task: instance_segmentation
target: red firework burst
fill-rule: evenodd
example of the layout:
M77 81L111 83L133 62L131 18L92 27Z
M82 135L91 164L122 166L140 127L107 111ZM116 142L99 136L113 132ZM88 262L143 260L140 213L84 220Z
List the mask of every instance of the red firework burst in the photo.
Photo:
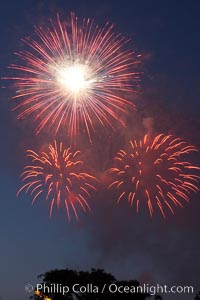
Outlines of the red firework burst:
M27 150L27 157L31 157L31 165L25 166L23 173L21 175L23 184L17 194L24 190L27 194L29 192L33 198L32 203L33 204L37 198L43 196L46 200L50 200L51 203L50 208L50 216L52 215L52 211L54 206L58 208L64 204L70 221L70 212L72 209L78 221L78 216L76 206L80 206L85 211L91 209L86 198L90 196L89 190L95 190L93 184L96 180L94 176L82 171L83 162L77 158L81 151L72 152L69 147L66 150L61 142L58 146L56 140L54 143L49 145L48 151L39 154L31 150Z
M10 68L18 71L19 76L9 78L15 81L16 94L13 98L20 102L13 109L18 111L18 119L31 115L37 124L36 135L45 128L49 130L52 129L56 134L61 127L63 128L67 127L68 134L71 138L75 136L80 128L80 124L83 124L91 141L91 133L95 128L94 124L95 119L103 125L108 124L112 126L111 119L115 119L123 123L120 119L120 113L126 111L128 107L134 108L133 104L127 100L127 95L137 90L139 78L139 74L136 68L139 62L136 54L126 48L127 40L120 34L116 34L113 29L113 25L106 24L104 28L100 28L94 24L93 20L88 19L78 22L78 18L72 13L70 23L62 22L58 16L56 22L50 21L49 26L35 28L36 39L28 38L23 40L28 47L28 50L15 53L21 60L21 65L12 64Z
M158 207L164 218L166 217L165 212L166 207L174 215L173 205L183 207L182 201L189 202L189 194L192 192L197 192L199 189L199 181L200 177L195 171L199 172L200 167L193 165L187 158L188 154L195 151L199 151L195 147L186 143L179 138L174 138L170 135L159 134L152 141L145 135L144 139L139 141L130 141L130 147L127 151L123 150L119 151L115 158L115 166L108 171L114 175L114 180L109 186L109 188L114 187L119 194L117 201L118 204L122 198L126 198L130 204L135 206L138 213L139 207L145 203L146 203L150 214L152 217L155 207Z

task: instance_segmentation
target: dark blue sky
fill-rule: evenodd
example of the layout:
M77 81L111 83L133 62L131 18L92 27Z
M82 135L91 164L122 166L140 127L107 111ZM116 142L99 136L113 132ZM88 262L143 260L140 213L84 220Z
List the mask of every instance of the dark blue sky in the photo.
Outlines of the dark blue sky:
M83 269L94 267L101 267L113 273L119 278L133 278L137 279L148 278L152 282L170 284L192 284L200 290L199 273L200 269L199 250L200 243L199 232L199 196L194 196L190 204L182 210L177 210L175 218L170 217L164 222L158 214L152 220L141 214L137 216L132 210L107 209L104 202L99 211L90 216L84 216L80 223L73 222L69 224L63 213L57 214L50 220L47 204L39 201L32 207L30 197L22 195L16 199L16 192L20 184L19 175L24 165L24 150L29 146L34 146L41 142L44 136L33 142L30 128L20 121L16 121L16 115L11 110L9 85L2 82L1 87L6 85L7 89L1 89L0 128L1 146L0 150L1 164L1 196L0 225L1 242L0 247L0 295L3 300L27 300L28 296L23 289L26 283L36 284L37 280L37 275L53 268L69 267ZM55 16L57 12L68 16L72 10L80 17L89 17L94 18L97 24L102 25L108 20L116 25L117 30L133 40L137 51L143 54L144 60L143 66L144 72L142 87L146 100L153 97L160 100L166 108L171 107L185 115L190 119L189 128L191 140L194 134L200 130L192 126L194 120L199 120L199 111L200 87L199 83L200 57L200 20L199 16L200 6L200 1L156 1L112 0L74 1L70 0L44 1L36 0L22 1L8 1L2 1L0 8L0 73L2 78L9 74L7 66L13 62L14 56L13 52L20 49L21 45L20 39L32 33L33 26L44 22L50 18ZM193 299L183 295L174 299ZM106 196L100 200L106 202ZM164 299L173 299L165 295ZM180 132L183 137L185 132Z

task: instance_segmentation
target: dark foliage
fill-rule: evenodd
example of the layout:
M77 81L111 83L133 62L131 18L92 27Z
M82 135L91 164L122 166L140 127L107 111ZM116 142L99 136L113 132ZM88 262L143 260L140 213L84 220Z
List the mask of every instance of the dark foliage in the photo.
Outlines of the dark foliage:
M92 269L90 272L82 271L79 272L74 270L65 269L63 270L53 270L39 276L43 281L35 293L36 294L32 297L36 300L46 299L57 300L73 300L77 299L84 300L96 300L107 299L111 300L114 299L118 300L119 299L144 300L151 295L142 293L139 288L139 282L135 280L123 281L117 281L113 275L105 272L104 270L98 269ZM63 293L63 288L66 287L66 293ZM120 287L120 291L115 289Z

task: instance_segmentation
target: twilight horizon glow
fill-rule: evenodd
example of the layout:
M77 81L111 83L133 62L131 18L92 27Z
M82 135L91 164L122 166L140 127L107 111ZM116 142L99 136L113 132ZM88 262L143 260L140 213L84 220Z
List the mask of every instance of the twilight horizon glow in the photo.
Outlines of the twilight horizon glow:
M107 189L114 188L118 194L117 203L126 198L132 207L133 205L138 213L141 208L148 208L151 218L157 207L165 219L167 210L174 214L174 207L183 207L183 202L189 202L189 197L190 193L199 191L200 175L200 167L192 164L189 155L194 152L198 151L196 147L190 145L178 138L174 138L170 135L159 134L153 139L146 135L142 141L132 140L128 148L120 150L114 159L114 166L108 170L112 176L112 182Z
M29 37L22 40L29 49L15 53L20 60L20 64L12 64L9 68L14 69L18 75L8 78L13 80L16 94L13 98L17 102L13 109L18 112L18 120L30 116L36 125L36 134L38 134L43 130L52 130L55 136L60 129L65 129L71 140L76 139L76 135L82 131L86 131L91 142L91 131L95 132L96 122L104 126L108 125L114 128L112 120L116 120L123 125L125 124L121 115L127 112L127 110L135 108L134 102L127 100L133 96L133 92L137 92L140 79L140 74L137 69L140 55L138 55L127 47L128 40L120 34L116 34L112 25L106 24L102 29L95 25L93 20L85 19L81 21L72 13L69 22L63 21L62 22L58 14L55 22L51 20L49 25L41 27L35 27L35 38Z

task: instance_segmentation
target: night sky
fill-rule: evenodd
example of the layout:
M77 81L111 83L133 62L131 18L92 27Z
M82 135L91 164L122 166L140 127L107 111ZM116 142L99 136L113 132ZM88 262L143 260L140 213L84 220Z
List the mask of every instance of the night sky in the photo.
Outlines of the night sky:
M176 209L174 217L169 215L165 221L157 212L152 219L145 213L136 214L128 205L116 206L115 199L108 198L106 191L100 186L101 193L94 197L92 214L80 215L80 222L73 221L69 223L64 212L56 211L52 218L49 217L49 205L40 199L32 207L30 196L22 194L16 199L16 192L20 185L19 175L25 164L25 150L30 147L35 148L48 142L52 138L44 133L35 139L31 123L27 120L17 121L15 112L11 112L13 91L10 87L10 83L2 80L0 117L1 123L0 131L1 143L0 153L1 161L1 191L0 232L1 237L0 252L0 296L2 300L26 300L29 296L23 289L27 283L36 284L38 275L54 268L70 268L85 270L95 267L102 268L112 273L119 279L135 279L146 282L173 285L193 285L196 292L200 290L200 268L199 249L200 245L199 228L200 193L191 196L190 204L186 204L183 209ZM126 140L132 131L136 136L142 125L142 117L149 117L153 120L155 132L173 133L200 147L199 131L200 91L199 77L200 63L200 20L199 16L200 4L199 0L189 1L147 1L88 0L12 1L8 0L1 3L0 12L0 71L1 77L10 76L12 71L6 68L16 59L14 52L23 48L21 38L32 34L34 25L43 24L49 19L55 17L57 12L68 17L72 10L79 16L92 18L102 27L107 20L115 24L117 31L132 39L132 43L138 53L142 53L143 61L141 65L142 76L141 89L142 93L139 97L138 114L134 113L135 118L129 122L135 129L122 130L121 134ZM91 147L94 153L93 162L99 173L103 171L99 161L103 159L108 167L113 156L120 145L120 137L114 139L115 135L111 133L105 133L112 145L108 150L106 146L106 136L104 142L95 136L95 145L91 146L83 140L86 158ZM194 295L177 296L164 295L164 299L193 299Z

